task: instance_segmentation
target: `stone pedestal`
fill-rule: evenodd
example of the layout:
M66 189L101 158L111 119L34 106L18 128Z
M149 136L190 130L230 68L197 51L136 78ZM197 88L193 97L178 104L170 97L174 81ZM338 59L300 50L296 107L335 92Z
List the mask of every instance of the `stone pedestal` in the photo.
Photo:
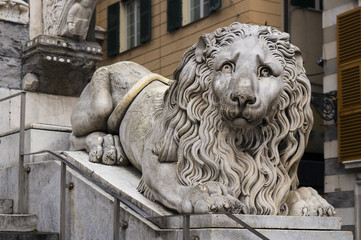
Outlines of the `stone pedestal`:
M23 89L26 90L68 96L79 96L82 91L91 78L96 68L96 63L102 59L102 51L100 45L93 42L89 42L67 38L52 36L39 36L25 43L22 60L23 66L22 74L23 78Z

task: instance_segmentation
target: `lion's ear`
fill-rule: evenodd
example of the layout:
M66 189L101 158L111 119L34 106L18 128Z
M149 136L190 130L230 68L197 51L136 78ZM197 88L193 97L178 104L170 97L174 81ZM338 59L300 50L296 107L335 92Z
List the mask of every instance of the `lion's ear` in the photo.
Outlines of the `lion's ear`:
M296 66L297 70L297 77L300 73L304 72L303 63L303 58L301 52L298 48L296 48L295 53Z
M209 43L209 40L206 34L202 34L198 41L195 51L195 56L197 63L200 63L204 61L205 60L205 56L204 55L206 51L207 47Z

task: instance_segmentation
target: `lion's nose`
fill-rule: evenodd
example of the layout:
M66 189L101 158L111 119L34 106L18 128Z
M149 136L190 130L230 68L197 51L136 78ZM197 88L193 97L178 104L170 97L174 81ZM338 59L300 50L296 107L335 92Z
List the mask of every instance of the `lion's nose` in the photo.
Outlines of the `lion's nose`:
M256 97L249 93L231 93L230 97L232 102L238 103L237 104L241 107L243 107L247 105L251 105L255 103L256 101Z

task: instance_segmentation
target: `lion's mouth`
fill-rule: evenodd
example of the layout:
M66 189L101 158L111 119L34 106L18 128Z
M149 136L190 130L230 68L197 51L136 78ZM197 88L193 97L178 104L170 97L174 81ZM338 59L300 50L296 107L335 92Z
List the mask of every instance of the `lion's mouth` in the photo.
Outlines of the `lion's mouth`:
M226 109L222 112L223 118L232 124L230 125L236 126L234 127L255 126L262 125L264 121L263 117L259 116L256 114L250 114L246 111L247 112L244 111L242 112L237 109L234 110Z

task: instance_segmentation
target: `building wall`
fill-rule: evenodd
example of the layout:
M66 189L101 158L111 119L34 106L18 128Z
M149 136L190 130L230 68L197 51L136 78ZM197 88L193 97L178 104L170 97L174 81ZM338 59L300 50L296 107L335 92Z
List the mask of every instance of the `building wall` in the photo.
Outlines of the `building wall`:
M152 0L152 38L149 42L119 54L118 56L109 58L105 55L101 65L108 65L123 60L127 60L136 62L155 72L171 79L173 72L177 66L184 52L192 45L198 41L199 36L203 33L211 32L220 27L226 26L236 21L247 23L262 25L266 24L280 28L281 26L281 0L222 0L222 8L202 19L189 24L171 32L167 32L167 0ZM98 0L96 12L97 25L107 29L107 6L120 0ZM102 46L105 53L107 49L106 41L105 40Z
M325 162L325 187L326 199L336 208L337 216L343 217L343 229L352 231L359 230L359 226L355 227L357 215L355 212L355 191L357 175L361 170L353 169L345 169L344 164L338 162L338 149L337 126L334 121L324 122L325 128L325 140L324 144ZM323 25L323 37L324 41L323 46L323 57L325 61L324 71L325 73L323 80L323 89L324 93L337 90L337 25L337 15L358 7L358 1L354 0L345 0L341 1L331 0L324 0Z

